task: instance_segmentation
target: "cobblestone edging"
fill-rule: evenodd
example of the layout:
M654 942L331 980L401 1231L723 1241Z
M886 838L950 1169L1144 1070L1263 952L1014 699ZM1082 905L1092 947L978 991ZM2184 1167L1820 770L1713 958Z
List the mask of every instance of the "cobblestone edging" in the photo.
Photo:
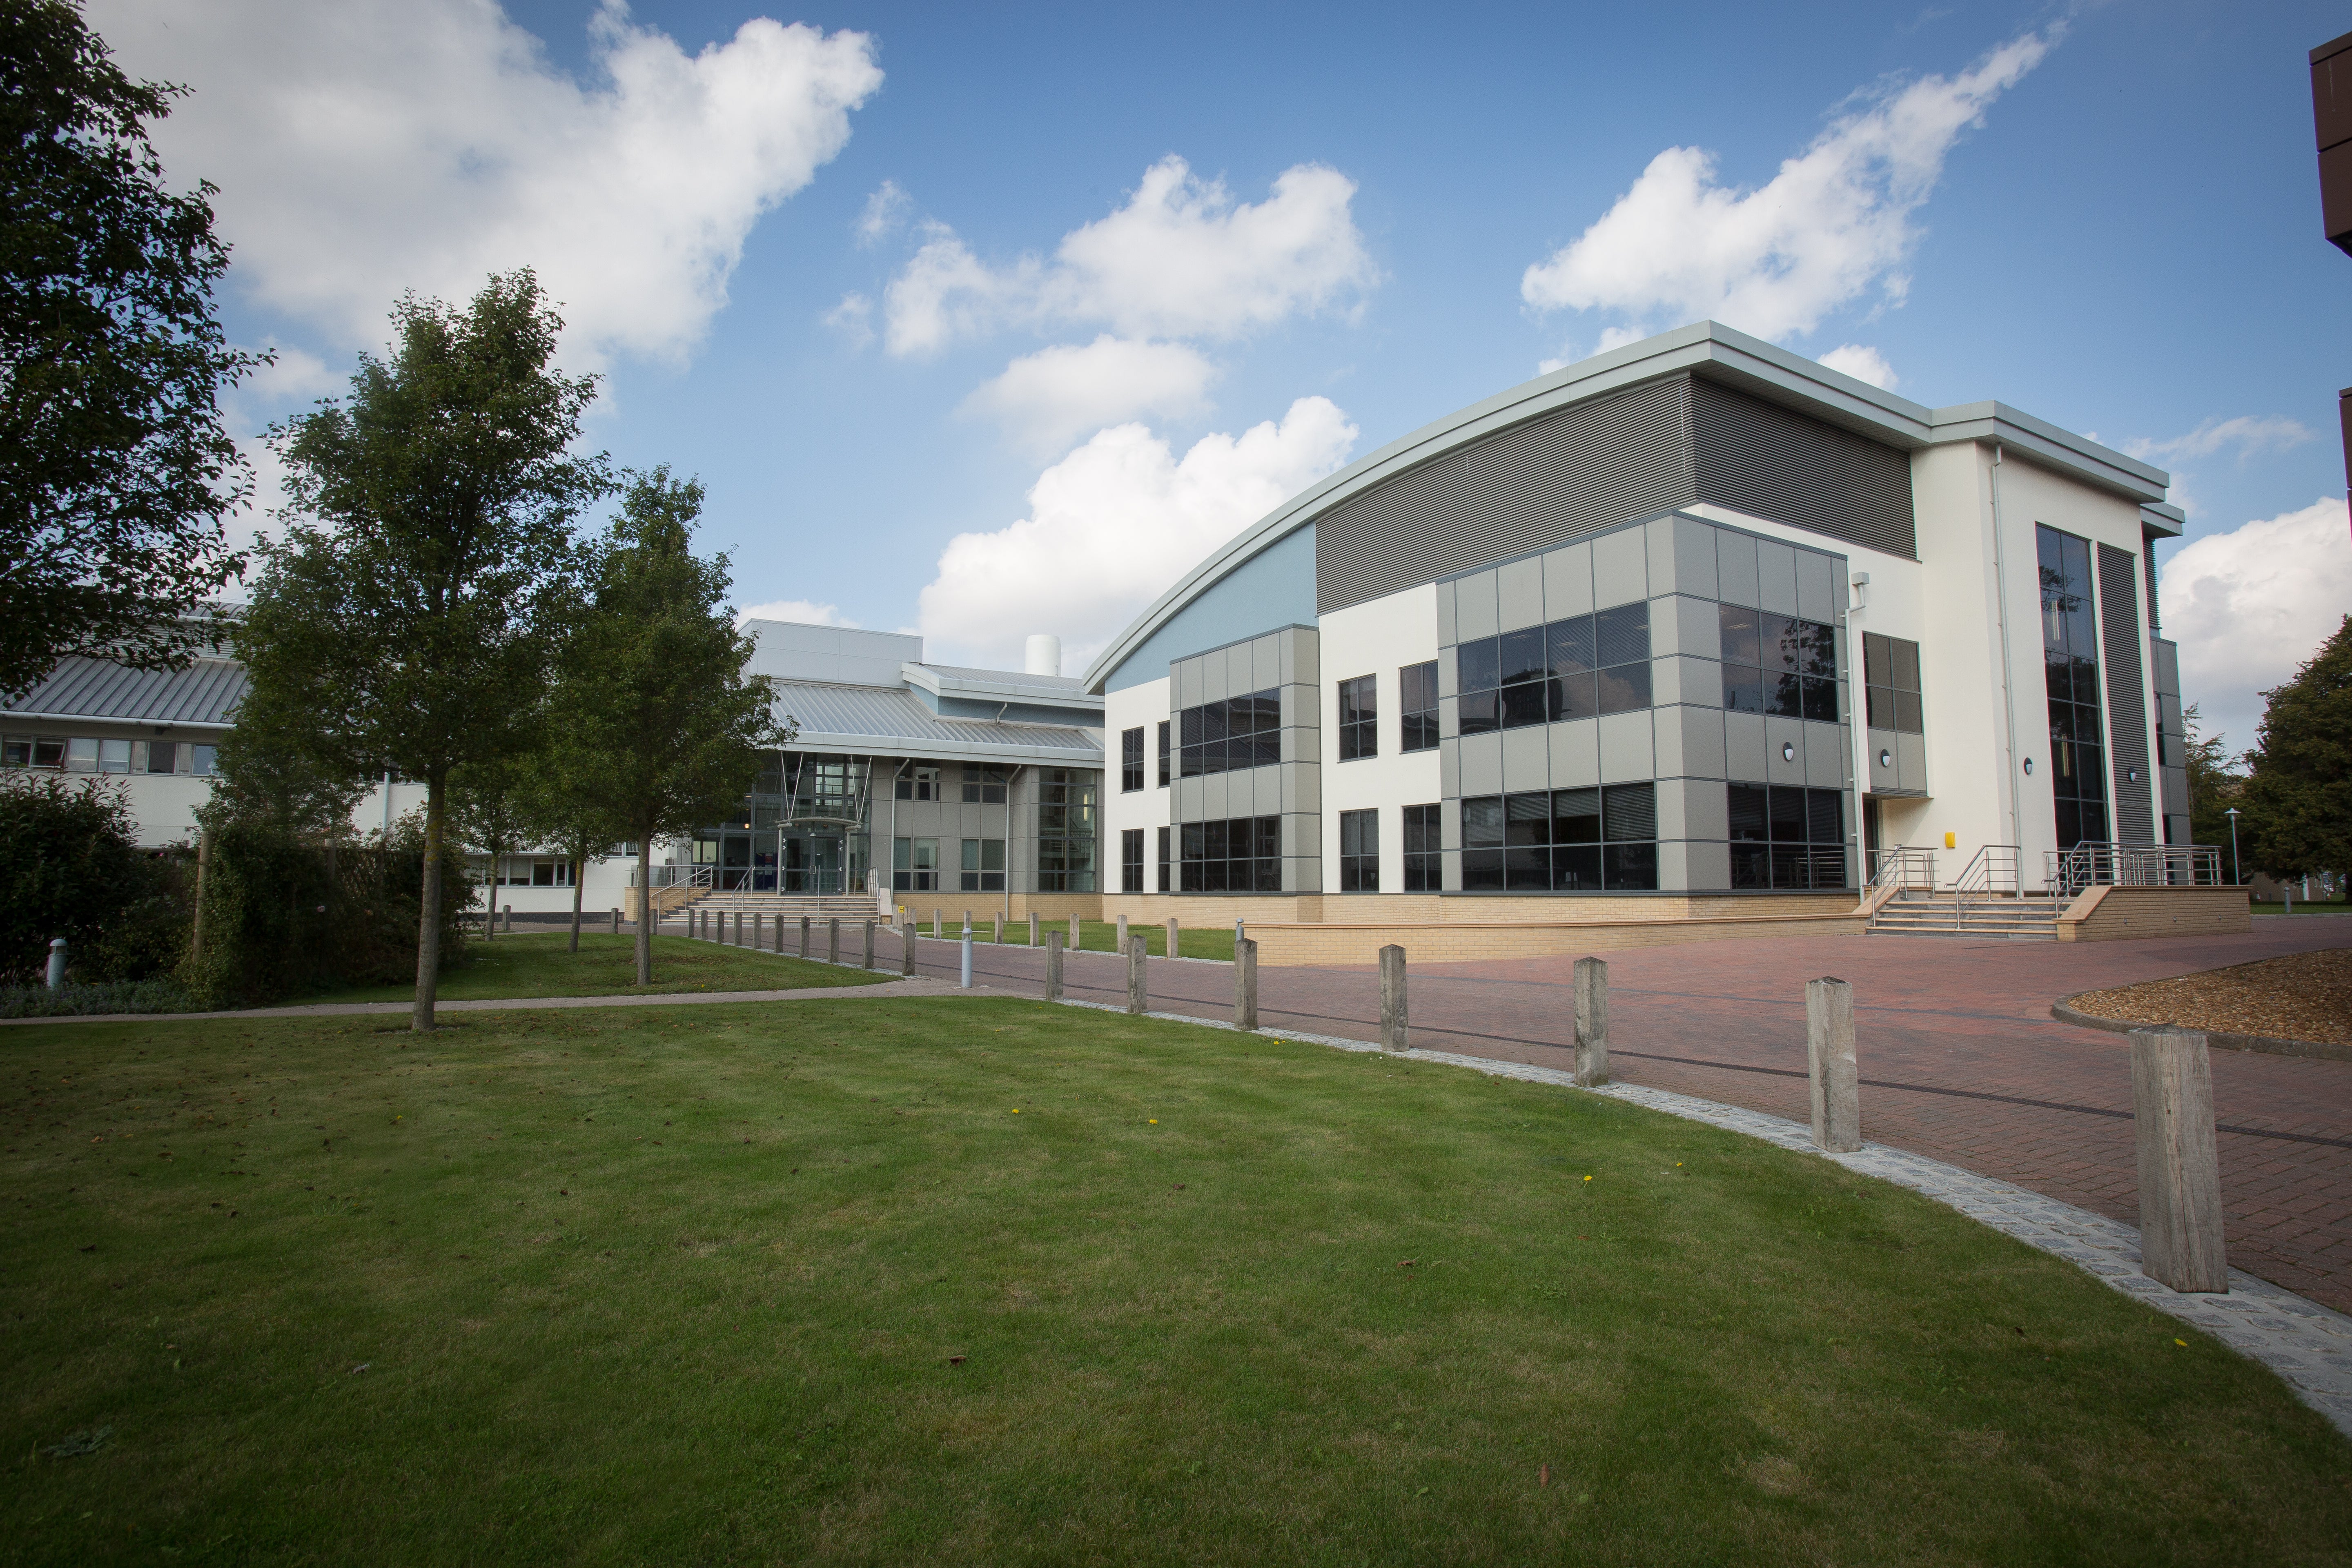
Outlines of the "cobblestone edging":
M2352 1061L2352 1046L2326 1042L2306 1041L2201 1029L2210 1047L2287 1057ZM2125 1020L2084 1013L2073 1006L2074 995L2058 998L2050 1008L2053 1019L2074 1026L2126 1035L2133 1030L2166 1026L2158 1024Z
M1812 1147L1809 1127L1787 1120L1661 1089L1622 1083L1585 1090L1752 1137L1918 1192L2020 1241L2073 1263L2113 1289L2193 1326L2274 1371L2302 1400L2352 1438L2352 1319L2232 1268L2228 1294L2182 1294L2140 1273L2139 1233L2133 1227L2017 1186L1905 1151L1868 1142L1856 1154L1828 1153ZM1574 1089L1572 1075L1559 1069L1415 1048L1401 1054L1404 1059L1460 1067L1496 1076ZM1369 1054L1381 1053L1374 1042L1269 1028L1263 1036ZM1153 1018L1230 1030L1230 1022L1153 1012ZM1066 1005L1122 1013L1120 1005L1064 999Z

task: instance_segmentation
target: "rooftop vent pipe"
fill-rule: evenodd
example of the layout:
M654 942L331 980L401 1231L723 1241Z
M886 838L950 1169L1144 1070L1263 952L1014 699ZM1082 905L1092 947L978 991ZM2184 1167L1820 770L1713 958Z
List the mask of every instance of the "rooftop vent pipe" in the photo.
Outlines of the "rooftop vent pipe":
M1059 637L1053 634L1032 634L1026 640L1024 673L1057 677L1061 674L1061 645Z

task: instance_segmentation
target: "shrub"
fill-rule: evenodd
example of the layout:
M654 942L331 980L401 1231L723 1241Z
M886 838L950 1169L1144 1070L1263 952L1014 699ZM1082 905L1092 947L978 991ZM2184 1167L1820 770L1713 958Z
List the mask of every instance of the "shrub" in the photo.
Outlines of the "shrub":
M171 970L184 952L193 900L181 868L184 852L141 849L121 783L107 778L71 779L47 773L13 772L0 775L0 979L36 983L43 977L51 939L65 937L73 974L89 981L137 980Z
M173 1013L198 1010L199 1003L177 984L163 978L135 981L83 984L69 982L55 993L39 984L0 987L0 1018Z

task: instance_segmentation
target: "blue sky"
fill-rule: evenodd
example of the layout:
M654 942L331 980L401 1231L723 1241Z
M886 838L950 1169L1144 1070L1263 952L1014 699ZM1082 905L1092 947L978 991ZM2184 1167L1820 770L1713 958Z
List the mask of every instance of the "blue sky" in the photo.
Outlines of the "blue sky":
M1933 405L1996 397L2173 468L2202 546L2174 546L2194 685L2241 745L2259 704L2352 601L2334 392L2352 381L2352 263L2319 237L2305 51L2346 25L2320 5L1623 6L1029 8L558 3L354 0L346 7L91 0L89 16L134 70L197 89L160 139L175 176L212 178L238 259L227 315L237 338L286 351L281 372L236 404L247 430L336 388L399 286L457 294L489 265L536 264L572 306L572 357L610 378L592 436L622 461L692 471L709 486L705 543L733 552L740 598L929 635L934 657L1016 659L1024 633L1057 630L1082 657L1203 552L1318 473L1621 333L1717 312L1802 353L1887 367L1902 395ZM1772 183L1808 151L1836 190ZM1705 252L1703 274L1658 283L1655 258Z

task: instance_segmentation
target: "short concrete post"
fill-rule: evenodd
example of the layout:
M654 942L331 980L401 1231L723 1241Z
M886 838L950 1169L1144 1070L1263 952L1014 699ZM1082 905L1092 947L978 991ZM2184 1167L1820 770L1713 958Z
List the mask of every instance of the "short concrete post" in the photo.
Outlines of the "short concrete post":
M1123 953L1128 952L1129 947L1129 921L1125 913L1117 917L1115 952Z
M901 975L910 979L916 974L916 947L919 924L910 918L897 927L901 944Z
M611 933L616 936L620 934L622 920L622 910L617 907L613 907L611 913Z
M1037 913L1032 910L1028 916L1028 945L1034 948L1040 945L1040 921Z
M1382 1049L1401 1053L1410 1048L1409 1042L1405 949L1392 943L1380 950L1380 960Z
M943 940L943 910L935 905L932 925L933 929L931 933L933 940Z
M863 969L870 971L876 967L876 920L868 919L864 921Z
M744 946L744 925L742 912L739 910L734 913L732 921L732 945L740 947Z
M1574 1082L1580 1087L1599 1087L1611 1082L1607 1037L1607 963L1596 958L1588 957L1577 960L1573 966Z
M1125 945L1128 957L1128 997L1127 1013L1140 1016L1147 1012L1146 942L1139 935ZM1124 937L1125 918L1120 918L1121 933Z
M754 951L761 949L763 945L762 938L765 916L763 911L754 911L751 920L751 939L750 944Z
M968 924L961 933L961 948L960 987L969 989L972 984L973 945L972 934Z
M1257 943L1237 936L1234 963L1234 1024L1237 1028L1254 1032L1258 1026L1257 984Z
M1073 912L1068 918L1067 947L1072 951L1081 950L1082 945L1082 929L1080 916Z
M812 947L812 918L804 914L801 919L800 942L800 957L804 960L810 958Z
M828 919L828 941L827 962L837 965L840 962L840 921L837 916Z
M2203 1033L2166 1027L2130 1031L2143 1274L2179 1291L2221 1293L2229 1288L2208 1042Z
M504 906L504 930L510 934L513 928L513 907L510 902Z
M992 943L997 945L1003 945L1005 920L1001 916L992 916Z
M1178 920L1171 918L1166 923L1166 956L1171 959L1180 956L1180 929Z
M1852 986L1837 978L1825 977L1806 983L1808 1051L1812 1142L1825 1152L1855 1152L1862 1148Z
M1050 1003L1061 1000L1063 994L1063 933L1057 930L1045 934L1045 999Z
M45 977L47 989L54 992L61 989L64 983L68 953L68 940L61 937L51 940Z
M1234 936L1237 946L1241 942L1247 940L1245 936L1245 919L1237 918L1234 923Z

